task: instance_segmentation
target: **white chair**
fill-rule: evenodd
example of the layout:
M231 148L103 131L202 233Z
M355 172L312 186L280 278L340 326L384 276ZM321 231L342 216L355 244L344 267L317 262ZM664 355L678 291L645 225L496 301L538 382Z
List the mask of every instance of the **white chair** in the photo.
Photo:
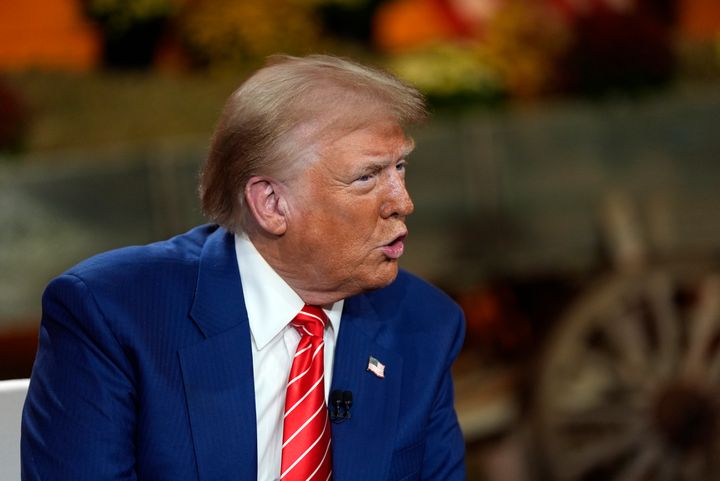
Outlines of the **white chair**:
M0 381L0 481L20 481L20 435L22 410L29 384L29 379L20 379L16 380L6 380Z

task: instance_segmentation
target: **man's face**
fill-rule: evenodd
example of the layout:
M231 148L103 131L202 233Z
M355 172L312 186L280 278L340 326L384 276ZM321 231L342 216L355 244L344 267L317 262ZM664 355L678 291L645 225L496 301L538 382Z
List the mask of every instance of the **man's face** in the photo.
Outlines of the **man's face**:
M406 157L414 146L397 123L387 121L354 131L332 142L320 151L320 158L315 161L295 180L291 182L290 224L285 236L286 245L293 247L285 265L300 266L304 288L326 293L336 292L342 297L387 285L397 276L398 258L402 255L407 231L404 220L413 210L413 205L405 186Z

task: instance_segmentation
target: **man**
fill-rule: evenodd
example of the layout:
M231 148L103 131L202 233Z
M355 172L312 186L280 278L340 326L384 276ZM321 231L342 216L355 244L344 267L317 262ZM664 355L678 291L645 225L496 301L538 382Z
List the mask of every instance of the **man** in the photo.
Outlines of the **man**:
M205 213L216 224L200 227L165 242L110 252L87 260L50 283L44 296L39 349L23 416L22 463L24 480L314 480L318 481L464 480L464 446L454 410L450 368L463 342L463 321L460 309L439 291L397 267L407 233L405 220L414 208L404 184L406 157L414 146L402 128L423 118L425 106L419 93L386 74L334 57L314 56L303 58L281 57L254 74L230 97L222 114L201 179L200 194Z

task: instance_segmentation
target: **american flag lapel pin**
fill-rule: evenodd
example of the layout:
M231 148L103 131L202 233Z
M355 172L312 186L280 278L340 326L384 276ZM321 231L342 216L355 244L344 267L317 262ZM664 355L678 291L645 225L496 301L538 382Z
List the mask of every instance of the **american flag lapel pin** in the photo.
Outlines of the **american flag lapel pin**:
M368 362L367 371L369 371L379 378L384 378L385 365L383 364L374 357L370 355Z

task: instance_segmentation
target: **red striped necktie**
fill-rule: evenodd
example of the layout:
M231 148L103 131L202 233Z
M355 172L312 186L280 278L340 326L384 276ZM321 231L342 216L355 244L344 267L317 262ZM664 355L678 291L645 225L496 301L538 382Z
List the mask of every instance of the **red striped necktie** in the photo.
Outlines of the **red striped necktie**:
M284 416L281 472L280 481L327 481L331 479L331 442L329 418L325 400L324 373L324 328L327 324L328 320L322 309L316 306L305 305L298 315L291 321L291 325L301 334L301 339L296 351L290 373L286 395Z

